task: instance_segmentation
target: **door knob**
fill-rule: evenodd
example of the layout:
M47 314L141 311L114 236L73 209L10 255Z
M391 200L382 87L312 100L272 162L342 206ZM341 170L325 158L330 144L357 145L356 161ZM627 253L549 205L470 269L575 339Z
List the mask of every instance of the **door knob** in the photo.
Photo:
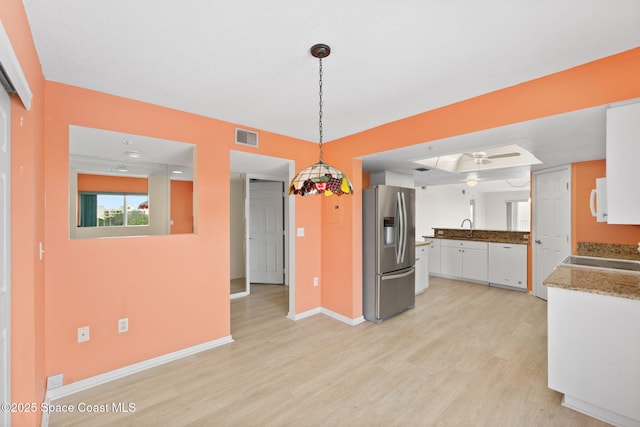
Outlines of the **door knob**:
M541 244L542 243L541 240L535 240L536 245L537 244Z

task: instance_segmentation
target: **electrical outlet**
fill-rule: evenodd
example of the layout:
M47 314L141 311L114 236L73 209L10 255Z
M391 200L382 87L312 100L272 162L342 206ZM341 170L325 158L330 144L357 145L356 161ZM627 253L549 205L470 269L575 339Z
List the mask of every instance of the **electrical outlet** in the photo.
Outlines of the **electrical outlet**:
M123 318L118 320L118 333L128 332L128 318Z
M77 342L80 343L84 342L89 341L90 337L90 330L89 326L84 326L86 327L81 327L77 329Z
M313 286L317 286L319 285L319 281L318 277L314 277L313 280Z

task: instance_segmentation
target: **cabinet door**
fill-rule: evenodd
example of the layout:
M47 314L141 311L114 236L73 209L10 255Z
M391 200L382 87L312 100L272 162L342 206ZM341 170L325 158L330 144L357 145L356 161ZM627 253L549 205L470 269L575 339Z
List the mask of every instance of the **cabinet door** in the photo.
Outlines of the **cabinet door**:
M640 103L633 104L607 109L606 146L606 181L608 224L640 224L640 188L637 184L638 180L637 173L637 162L640 157Z
M485 282L488 281L488 276L487 251L479 249L470 249L466 248L462 250L462 277L467 279L481 281Z
M429 259L428 262L429 273L441 274L441 251L440 242L436 239L427 239L432 243L429 245L427 250Z
M415 278L415 293L417 294L423 292L425 288L425 280L428 275L428 272L426 268L426 263L427 251L425 246L417 246L416 249Z
M441 268L441 274L443 275L455 277L462 277L462 253L460 248L447 246L441 246L441 258L440 262Z

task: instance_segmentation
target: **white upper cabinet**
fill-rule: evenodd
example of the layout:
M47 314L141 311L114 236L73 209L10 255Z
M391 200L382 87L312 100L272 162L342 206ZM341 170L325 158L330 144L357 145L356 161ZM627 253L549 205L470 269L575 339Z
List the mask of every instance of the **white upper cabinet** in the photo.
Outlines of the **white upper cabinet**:
M636 103L607 109L606 150L606 170L607 178L606 182L608 223L613 224L640 224L640 107L640 103Z
M409 188L415 188L413 176L387 171L381 171L379 172L374 172L370 174L370 186L373 187L376 185L388 185Z

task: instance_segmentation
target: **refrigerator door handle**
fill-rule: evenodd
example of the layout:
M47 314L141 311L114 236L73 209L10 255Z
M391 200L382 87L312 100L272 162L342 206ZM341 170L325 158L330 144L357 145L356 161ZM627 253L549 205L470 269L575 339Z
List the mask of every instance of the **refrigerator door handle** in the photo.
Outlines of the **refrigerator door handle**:
M401 199L400 193L396 193L396 210L395 215L398 221L398 227L396 227L395 256L396 254L396 264L400 264L401 260L402 236L402 230L403 226L402 221L402 213L401 215L402 210Z
M385 275L381 277L382 282L383 281L388 280L392 280L402 278L409 276L413 274L415 269L413 266L409 271L402 273L390 275Z
M406 255L407 251L407 202L404 197L404 191L402 194L402 215L404 215L404 222L403 220L404 227L403 232L404 230L404 238L402 242L402 262L404 262L404 256Z
M405 197L405 193L403 191L401 194L402 216L402 233L403 235L402 239L402 243L401 262L404 263L405 256L406 252L407 240L407 213Z

